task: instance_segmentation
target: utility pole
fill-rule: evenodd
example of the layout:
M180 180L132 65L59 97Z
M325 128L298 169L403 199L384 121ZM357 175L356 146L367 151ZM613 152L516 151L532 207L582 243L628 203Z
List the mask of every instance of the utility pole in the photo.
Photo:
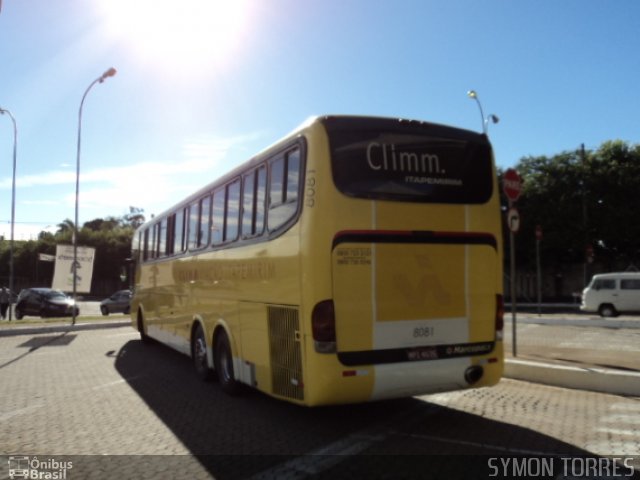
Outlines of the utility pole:
M587 230L588 223L587 210L586 173L586 156L584 143L581 144L580 152L582 179L581 178L582 187L581 191L582 197L582 214L583 220L584 242L584 249L583 253L584 257L583 270L583 287L586 287L588 280L588 256L587 252L589 244L588 229Z

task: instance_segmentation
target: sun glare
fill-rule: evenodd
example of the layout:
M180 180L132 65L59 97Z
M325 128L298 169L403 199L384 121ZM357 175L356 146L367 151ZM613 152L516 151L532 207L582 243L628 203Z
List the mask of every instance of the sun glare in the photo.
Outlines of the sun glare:
M216 68L230 60L247 33L250 13L249 0L140 0L106 0L100 2L105 18L108 31L142 62L161 65L166 64L171 68L191 70L201 68Z

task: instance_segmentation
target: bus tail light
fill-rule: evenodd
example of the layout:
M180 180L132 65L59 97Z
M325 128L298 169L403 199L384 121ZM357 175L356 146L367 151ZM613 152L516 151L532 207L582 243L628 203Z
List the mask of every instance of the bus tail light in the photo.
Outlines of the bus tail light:
M504 299L502 295L496 295L496 316L495 320L496 340L503 340L504 320Z
M336 353L336 340L335 317L334 305L333 300L325 300L315 305L312 314L312 333L314 341L314 346L317 353Z

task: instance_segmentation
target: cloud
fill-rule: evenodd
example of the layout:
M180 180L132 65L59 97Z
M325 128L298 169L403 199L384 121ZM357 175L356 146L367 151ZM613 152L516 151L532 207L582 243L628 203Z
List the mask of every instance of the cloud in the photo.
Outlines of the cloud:
M130 206L143 208L148 217L161 212L232 168L236 164L247 159L244 155L248 145L263 137L263 132L224 138L202 135L188 139L181 147L179 158L174 161L144 161L130 165L108 166L81 171L79 196L80 204L80 221L107 216L118 216L127 212ZM62 194L57 186L76 184L75 171L58 170L35 175L22 176L17 179L17 186L22 190L33 188L37 189L37 194L21 196L20 204L35 206L67 207L72 209L75 202L75 189L69 188ZM10 183L8 179L0 181L0 188L10 188ZM230 160L230 156L239 160Z
M220 174L221 163L232 149L242 149L242 146L252 142L262 137L262 132L253 133L225 138L202 135L188 140L183 144L181 158L174 161L166 161L162 162L146 161L126 166L103 167L80 173L81 190L87 188L87 184L99 183L103 185L110 184L116 187L133 182L139 186L142 178L146 189L152 187L151 180L158 181L162 184L164 179L170 179L177 175L187 175L205 172ZM56 170L34 175L21 176L16 179L16 187L24 188L70 184L76 183L76 171L62 170ZM11 189L11 177L0 180L0 189Z

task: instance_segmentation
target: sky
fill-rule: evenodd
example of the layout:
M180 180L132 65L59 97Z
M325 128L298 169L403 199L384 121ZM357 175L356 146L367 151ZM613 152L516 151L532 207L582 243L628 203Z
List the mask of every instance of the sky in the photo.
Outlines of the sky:
M312 115L351 114L411 118L481 131L482 119L477 103L466 95L475 89L486 116L494 113L501 121L487 126L499 167L508 168L525 156L552 155L584 146L592 150L608 139L640 144L640 3L636 0L313 0L0 0L0 108L11 111L17 126L15 213L15 240L34 239L41 230L55 231L62 221L74 218L76 168L80 103L87 88L111 66L118 74L90 87L82 107L80 169L79 224L98 218L124 216L131 207L141 208L149 219L288 134ZM8 115L0 115L0 235L10 235L13 145L13 125Z

